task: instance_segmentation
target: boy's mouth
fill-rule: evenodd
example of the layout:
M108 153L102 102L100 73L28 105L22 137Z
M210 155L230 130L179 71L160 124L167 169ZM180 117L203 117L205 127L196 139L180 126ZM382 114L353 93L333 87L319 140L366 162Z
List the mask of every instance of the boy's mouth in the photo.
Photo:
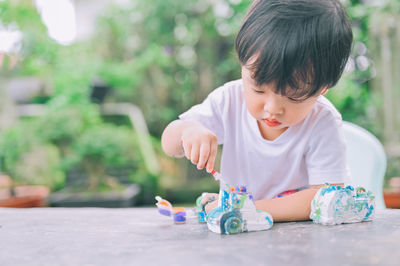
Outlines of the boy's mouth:
M281 122L277 121L279 120L273 119L263 119L263 120L267 125L271 127L275 127L281 125Z

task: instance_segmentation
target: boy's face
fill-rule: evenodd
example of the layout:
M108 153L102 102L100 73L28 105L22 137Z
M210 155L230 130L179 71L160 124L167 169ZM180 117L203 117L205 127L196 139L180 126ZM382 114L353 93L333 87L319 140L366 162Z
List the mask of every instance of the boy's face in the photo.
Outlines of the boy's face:
M244 66L242 66L242 77L244 89L245 102L248 110L253 117L257 119L261 132L266 131L278 133L278 137L282 133L289 127L294 125L304 120L307 115L311 110L320 94L325 94L328 89L322 89L320 93L303 101L296 101L284 96L275 93L275 84L271 83L265 84L261 86L257 86L255 81L254 81L250 70Z

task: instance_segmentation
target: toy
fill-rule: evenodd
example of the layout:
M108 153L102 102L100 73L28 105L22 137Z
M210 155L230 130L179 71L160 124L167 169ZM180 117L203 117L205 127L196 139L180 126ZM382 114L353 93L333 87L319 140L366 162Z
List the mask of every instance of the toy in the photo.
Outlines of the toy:
M197 198L194 211L197 215L198 223L207 223L208 228L213 232L223 234L234 234L243 232L265 230L270 229L273 224L272 216L267 212L256 209L253 197L247 190L245 186L241 186L235 188L226 184L221 178L221 174L212 169L211 173L215 179L220 181L220 188L218 206L210 211L207 215L205 211L205 204L201 204L203 195ZM170 216L172 215L175 223L184 223L186 220L186 212L184 208L180 207L179 209L175 208L167 201L158 196L156 196L158 211L163 215Z
M204 194L206 194L207 193L203 193L202 195L197 198L196 203L195 211L197 215L198 221L200 223L206 223L207 221L207 214L205 210L205 204L202 204L201 202Z
M168 201L163 199L159 196L156 196L157 203L156 204L160 214L171 217L172 216L175 223L185 223L187 217L193 217L192 213L196 213L197 219L199 223L207 223L208 228L213 232L223 234L234 234L243 232L265 230L271 228L273 224L273 220L271 215L265 211L257 210L254 204L254 200L251 194L246 191L246 187L243 186L235 188L230 186L224 185L227 187L220 190L218 207L212 210L207 214L204 209L205 205L201 203L203 195L197 198L195 209L186 210L184 207L173 207Z
M220 190L219 197L218 207L211 210L206 217L208 228L213 232L223 234L234 234L244 232L266 230L271 228L273 224L272 216L267 212L256 209L252 195L246 191L246 187L242 186L240 187L231 187Z
M353 223L373 220L375 207L375 202L374 197L371 192L361 187L353 188L351 185L344 188L327 184L325 186L320 188L314 197L311 206L310 218L316 223L327 225L332 225L346 223Z
M172 216L175 223L185 223L186 221L186 215L187 217L186 209L183 207L172 207L172 204L166 200L163 199L159 196L154 197L157 201L156 205L158 208L159 213L165 216Z
M171 217L172 216L175 223L179 224L180 223L185 223L187 216L187 210L183 207L172 207L172 205L168 200L163 199L159 196L154 197L157 201L156 205L160 214ZM206 223L206 213L203 206L201 206L201 201L202 199L200 195L196 202L196 207L194 210L190 209L190 214L195 213L194 216L198 217L199 223ZM213 168L211 174L214 176L215 180L219 180L223 183L221 179L221 175L215 170ZM191 219L194 215L190 215Z

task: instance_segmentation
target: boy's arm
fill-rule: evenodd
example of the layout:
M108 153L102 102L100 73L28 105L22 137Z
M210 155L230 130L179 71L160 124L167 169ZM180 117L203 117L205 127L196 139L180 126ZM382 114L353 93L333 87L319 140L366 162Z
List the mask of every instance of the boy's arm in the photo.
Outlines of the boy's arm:
M184 151L181 144L182 132L193 124L195 124L198 122L191 121L177 120L173 120L164 130L161 139L161 144L163 149L166 154L173 157L177 157L179 158L185 156Z
M211 172L214 166L218 145L217 136L199 122L190 120L175 120L167 126L162 135L161 140L162 148L167 155L175 157L182 157L184 156L194 164L197 165L198 170L206 166L208 172Z
M272 215L274 221L278 222L289 221L294 221L309 220L311 209L311 203L314 197L318 190L322 185L316 185L304 190L283 197L265 200L260 200L255 202L256 208L262 210L266 211ZM343 186L343 184L333 184L335 185L339 185Z

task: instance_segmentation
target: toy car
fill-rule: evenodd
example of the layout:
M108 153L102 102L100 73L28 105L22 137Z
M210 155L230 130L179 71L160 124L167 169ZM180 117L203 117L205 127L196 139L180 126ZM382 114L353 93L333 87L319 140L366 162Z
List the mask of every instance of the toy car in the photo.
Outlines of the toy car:
M223 234L234 234L244 232L266 230L271 228L273 224L272 216L267 212L256 209L252 195L246 191L245 187L236 188L227 186L225 189L221 189L219 195L219 202L218 206L207 214L202 203L202 196L198 197L196 201L196 206L195 210L197 217L199 223L207 223L208 228L213 232ZM172 207L172 204L158 196L156 196L157 203L156 204L160 214L174 218L174 223L185 223L187 216L187 210L181 207ZM190 218L193 215L189 214Z
M243 232L265 230L270 229L273 224L272 216L267 212L256 209L252 195L246 191L246 187L237 188L231 187L220 190L218 207L214 208L205 216L206 218L208 228L213 232L223 234L234 234Z
M326 184L325 186L320 188L312 200L311 207L310 218L316 223L327 225L332 225L346 223L351 223L369 221L373 219L375 208L375 202L374 197L371 192L361 187L354 188L351 185L344 188L340 186L335 186Z

